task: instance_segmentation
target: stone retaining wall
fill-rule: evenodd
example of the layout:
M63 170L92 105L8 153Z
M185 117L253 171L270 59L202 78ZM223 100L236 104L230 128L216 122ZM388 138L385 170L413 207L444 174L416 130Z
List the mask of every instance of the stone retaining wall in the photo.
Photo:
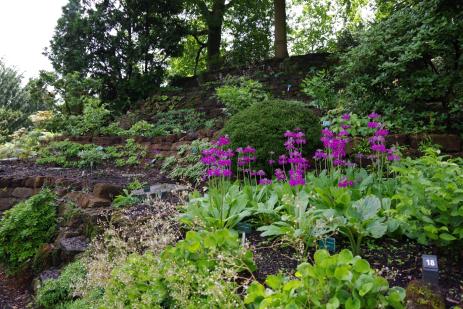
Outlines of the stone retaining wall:
M138 143L147 147L148 151L148 157L153 157L156 155L169 156L176 155L180 146L188 144L197 139L208 138L212 138L219 132L205 129L190 133L184 134L177 134L148 138L150 137L134 137L133 139ZM70 140L68 141L84 144L93 144L104 147L118 145L122 145L126 143L127 138L116 136L60 136L54 140L57 141Z
M109 207L114 196L121 193L123 188L112 184L100 183L95 184L91 190L87 188L83 191L84 184L64 178L45 176L31 176L22 178L5 176L0 178L0 214L4 211L11 208L16 204L32 196L40 191L44 187L52 187L58 196L75 203L77 207L84 209L88 208Z

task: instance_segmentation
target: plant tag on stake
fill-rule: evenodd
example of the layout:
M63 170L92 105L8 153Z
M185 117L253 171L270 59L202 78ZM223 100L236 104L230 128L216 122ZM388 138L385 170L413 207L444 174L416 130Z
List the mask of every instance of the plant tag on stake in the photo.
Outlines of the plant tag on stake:
M318 243L319 249L326 249L331 252L335 252L336 248L336 242L335 238L331 237L329 237L324 239L318 240Z
M422 272L422 276L424 281L436 286L438 285L439 277L439 271L438 267L437 256L435 255L422 255L422 261L423 265Z

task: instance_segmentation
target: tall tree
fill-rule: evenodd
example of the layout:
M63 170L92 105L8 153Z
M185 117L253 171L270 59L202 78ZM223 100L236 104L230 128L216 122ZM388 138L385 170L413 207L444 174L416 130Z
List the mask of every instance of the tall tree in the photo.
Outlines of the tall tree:
M142 98L149 96L153 89L161 84L166 65L166 60L170 57L179 55L182 49L179 43L185 32L183 20L180 15L183 11L182 0L69 0L68 4L63 10L63 14L58 23L48 54L54 66L55 70L63 76L78 71L83 77L89 76L102 82L100 97L105 101L116 102L118 107L124 110L130 103Z
M191 0L191 3L203 20L206 27L205 33L207 34L207 42L204 44L207 48L207 66L209 70L213 70L219 68L221 63L221 54L220 54L222 38L222 30L224 21L224 17L228 9L235 4L236 0L230 0L227 4L226 0ZM202 32L197 30L197 34Z
M274 13L275 15L274 19L275 43L275 58L281 58L279 59L285 58L289 56L288 52L287 43L287 34L286 11L286 0L274 0Z

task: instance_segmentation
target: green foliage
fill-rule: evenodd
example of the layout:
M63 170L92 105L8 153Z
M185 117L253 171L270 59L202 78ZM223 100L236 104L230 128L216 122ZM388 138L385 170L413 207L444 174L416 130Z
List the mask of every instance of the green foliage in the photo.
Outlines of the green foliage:
M36 162L39 164L49 164L67 167L71 167L84 168L89 167L93 169L96 166L110 160L114 161L115 165L119 167L126 166L131 166L140 164L142 159L146 157L147 153L146 147L138 144L132 139L127 139L125 145L112 146L104 147L91 144L83 144L67 141L51 142L46 146L39 149L37 153L38 156Z
M164 135L165 132L159 129L154 125L144 120L142 120L137 122L127 131L127 135L132 136L154 137L155 136Z
M461 68L463 61L461 54L463 29L463 11L461 2L441 0L408 1L395 7L390 16L384 18L361 33L358 45L341 55L341 64L337 69L337 81L345 86L343 91L348 108L355 112L362 113L376 111L394 118L401 114L404 108L408 117L415 115L414 119L428 124L429 120L422 116L421 112L432 111L444 115L444 119L439 119L433 126L446 125L456 130L461 130L463 77Z
M49 190L43 190L43 191L25 201L18 204L9 210L5 211L0 222L0 262L6 269L10 273L18 272L26 266L36 254L38 249L45 243L49 242L55 234L57 227L57 213L54 194Z
M245 250L240 244L238 234L227 230L221 230L214 232L188 232L185 239L179 242L173 247L168 247L159 257L147 252L143 256L133 255L122 265L113 271L109 285L106 289L104 297L106 306L110 307L122 304L127 307L134 308L192 308L215 307L237 307L242 306L241 298L235 293L237 286L236 280L239 272L246 270L251 272L255 269L251 252Z
M398 182L397 193L393 198L397 203L394 216L401 224L401 228L406 235L424 244L431 242L444 247L463 240L463 212L461 211L463 203L463 172L461 160L456 161L448 160L443 156L439 156L439 151L428 147L424 156L420 158L403 160L399 166L393 168L397 175Z
M285 154L284 143L285 140L283 135L285 131L299 128L306 134L307 140L307 144L303 151L306 156L310 151L316 149L319 142L321 127L318 119L309 108L302 103L293 101L269 100L271 101L257 103L233 116L226 124L222 133L230 136L232 148L244 147L250 145L256 148L256 153L259 165L264 166L271 152L277 155Z
M201 152L206 149L210 149L211 145L207 139L194 140L192 143L180 146L177 153L177 156L172 156L165 159L162 165L161 171L169 174L169 177L178 180L186 180L197 184L201 182L206 170L206 166L201 161Z
M34 156L37 152L42 142L46 142L54 138L56 135L46 131L36 130L28 131L24 129L20 129L13 133L10 137L11 141L0 145L0 159L17 157L15 158L28 158Z
M115 164L119 167L128 166L132 166L140 164L142 159L146 158L147 152L147 147L136 143L134 139L127 139L125 145L123 145L106 147L105 151L109 154L110 158L115 159Z
M262 83L243 77L236 79L229 79L223 86L216 88L216 94L220 102L224 104L229 114L233 115L256 103L269 100L270 95L264 89Z
M184 23L179 14L184 10L180 1L165 0L141 4L137 2L131 2L126 5L119 5L118 1L112 0L96 5L78 0L71 0L63 9L63 15L58 21L48 52L48 56L57 72L63 75L70 73L77 72L82 76L90 76L95 79L102 81L102 85L97 91L103 102L109 102L120 110L126 110L132 102L145 98L150 95L152 91L160 85L167 58L178 55L181 51L182 44L178 44L185 31ZM107 52L110 50L118 52Z
M9 136L21 121L23 119L23 115L22 112L15 110L3 107L0 106L0 143L6 142L8 140L8 136Z
M49 125L56 130L61 131L72 136L88 135L98 135L107 123L108 123L110 112L98 99L87 97L83 99L83 110L82 114L76 115L68 115L64 114L58 115L53 119Z
M356 308L405 308L404 303L405 293L403 289L398 287L390 288L386 279L377 275L366 260L361 259L358 255L354 257L349 250L344 250L337 254L332 256L325 250L318 250L314 256L314 264L306 263L300 264L295 275L296 279L291 280L280 275L270 275L266 280L267 290L263 284L255 282L250 285L244 302L251 308Z
M0 58L0 108L4 108L19 111L29 112L35 110L31 110L29 104L27 91L23 88L21 84L22 78L21 74L13 67L8 67ZM16 128L10 128L13 130Z
M82 261L79 260L67 265L57 279L48 279L38 288L35 302L39 306L52 309L57 308L67 308L66 303L71 302L74 298L73 293L77 284L79 284L85 277L87 273L86 267Z
M328 110L335 108L337 103L337 94L335 90L335 85L331 78L328 77L326 71L320 71L310 75L305 79L303 81L301 85L301 90L313 99L312 104L319 109Z
M371 9L370 5L372 1L364 0L337 0L331 1L317 0L311 1L295 0L290 3L294 5L301 5L302 7L293 8L297 13L294 21L289 30L292 53L300 55L314 52L333 51L338 51L339 49L336 43L345 31L354 31L366 24L367 20L363 19L361 13L366 9Z
M156 123L156 129L160 132L165 132L164 135L169 134L175 134L195 131L201 128L211 128L213 125L213 121L205 121L204 114L193 109L177 109L164 112L157 113L154 117L154 123Z
M268 216L272 216L271 224L261 226L257 230L262 232L260 236L269 237L281 237L284 242L297 249L301 250L300 254L302 259L306 261L308 249L316 245L316 241L328 237L336 231L340 220L334 219L332 214L309 206L309 195L306 191L302 190L294 194L288 184L277 187L275 186L270 187L272 191L268 200L264 200L257 203L257 207L254 211L254 216L259 217L259 223L261 223L262 215ZM277 196L282 195L286 197L279 200Z
M139 198L132 195L130 191L127 189L123 189L123 194L117 195L114 199L111 205L115 208L123 208L135 205L140 202Z
M226 228L232 229L245 218L251 215L251 211L248 206L249 200L248 196L240 188L239 184L233 184L223 183L220 187L210 187L208 193L203 196L198 192L195 192L191 195L190 200L186 207L180 221L192 227L200 227L209 230L214 230Z
M36 161L39 164L52 164L65 167L94 167L109 157L104 152L104 148L91 144L81 144L72 142L65 140L67 141L52 142L46 146L39 149L38 153L38 157Z

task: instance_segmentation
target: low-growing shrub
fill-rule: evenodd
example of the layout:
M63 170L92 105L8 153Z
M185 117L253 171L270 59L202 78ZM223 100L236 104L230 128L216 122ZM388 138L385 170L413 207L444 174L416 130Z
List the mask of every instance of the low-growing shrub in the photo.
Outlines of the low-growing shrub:
M268 288L257 282L251 283L244 302L251 308L404 308L405 291L401 288L390 288L386 279L377 275L367 262L358 256L354 257L349 250L344 250L337 254L332 256L325 250L318 250L314 256L314 264L304 263L299 265L296 274L296 278L292 280L281 275L270 275L265 282Z
M273 100L255 104L233 116L226 124L222 132L228 135L231 141L231 148L244 147L248 145L253 146L256 150L257 159L260 166L265 166L266 160L270 158L270 154L273 153L278 156L286 152L284 145L285 140L284 133L288 130L292 130L298 127L304 133L307 139L307 143L303 149L305 155L316 149L319 142L321 128L318 117L306 106L300 102L292 101Z
M461 160L449 160L444 156L440 156L438 149L428 148L424 156L417 159L408 158L402 161L400 165L392 168L397 174L398 185L396 194L392 199L397 202L395 209L394 217L399 221L402 231L409 237L415 239L420 243L425 244L432 242L438 245L449 245L463 239L463 214L461 210L463 198L463 169Z
M232 115L256 103L268 100L270 96L264 89L262 84L257 81L243 77L240 78L228 80L226 84L216 89L216 94L220 102L224 104L228 113Z
M18 204L9 210L5 211L0 222L0 263L5 266L6 270L10 273L14 273L22 269L27 266L42 245L52 240L57 228L57 208L55 202L55 195L49 190L44 190L25 201Z
M75 287L83 280L87 273L86 267L82 261L79 260L67 265L57 279L49 279L43 282L37 291L36 304L45 308L62 308L67 306L62 304L73 301Z
M221 230L214 232L188 232L185 239L177 243L175 247L169 247L159 257L150 253L142 255L132 255L124 264L113 271L111 280L105 292L105 305L109 307L117 307L121 304L130 308L223 308L231 308L242 307L241 297L236 293L238 273L242 271L253 271L255 267L252 258L252 253L241 246L238 234L227 230Z

